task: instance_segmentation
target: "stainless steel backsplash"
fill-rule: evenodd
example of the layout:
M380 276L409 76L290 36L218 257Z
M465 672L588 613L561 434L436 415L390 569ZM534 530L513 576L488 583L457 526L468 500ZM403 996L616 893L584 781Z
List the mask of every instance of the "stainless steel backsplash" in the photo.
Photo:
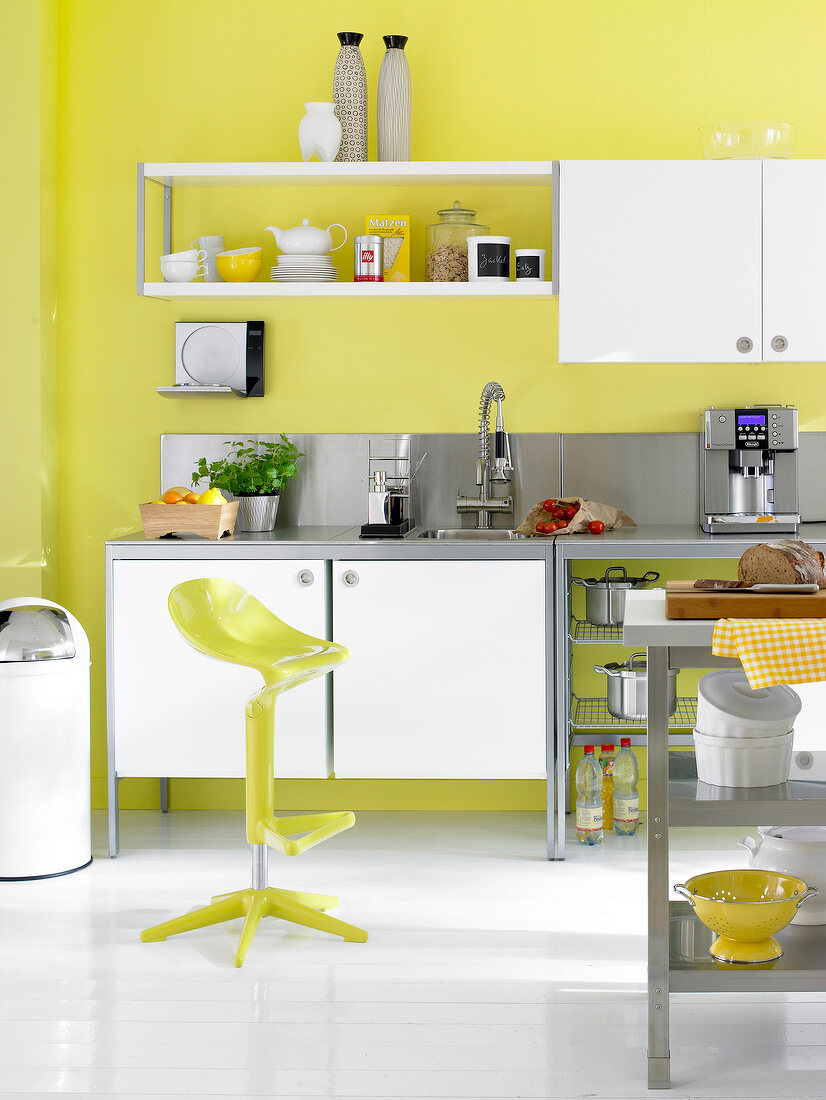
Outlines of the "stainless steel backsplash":
M699 436L694 433L648 434L598 434L512 433L510 439L515 471L508 491L514 496L514 516L493 516L495 527L514 527L537 501L553 495L577 494L621 507L640 525L698 523ZM478 452L477 434L362 435L358 434L293 434L289 437L305 454L298 477L285 489L279 511L279 522L288 525L324 525L357 526L366 521L368 452L391 455L408 450L414 466L426 454L413 488L413 516L419 527L474 526L475 515L458 516L455 505L457 492L475 496L475 465ZM161 435L161 490L177 484L188 485L198 458L216 459L226 453L226 435L188 435ZM826 433L800 433L800 497L802 518L807 522L826 521ZM244 436L248 439L275 440L277 435ZM502 486L497 486L495 496L504 495Z

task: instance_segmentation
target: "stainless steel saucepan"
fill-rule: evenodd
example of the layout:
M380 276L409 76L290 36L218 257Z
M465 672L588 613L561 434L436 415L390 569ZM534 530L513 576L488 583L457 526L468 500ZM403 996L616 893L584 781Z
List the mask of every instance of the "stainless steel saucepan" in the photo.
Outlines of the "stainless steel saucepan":
M607 674L607 706L610 714L621 719L647 719L647 674L646 653L634 653L626 662L612 662L605 665L594 665L594 671ZM676 685L677 669L668 669L668 714L672 715L676 711L677 702Z
M603 578L572 578L572 584L586 587L586 618L589 623L596 625L621 625L624 618L625 600L627 591L645 588L659 578L659 572L648 571L641 577L628 577L625 567L620 566L607 567Z

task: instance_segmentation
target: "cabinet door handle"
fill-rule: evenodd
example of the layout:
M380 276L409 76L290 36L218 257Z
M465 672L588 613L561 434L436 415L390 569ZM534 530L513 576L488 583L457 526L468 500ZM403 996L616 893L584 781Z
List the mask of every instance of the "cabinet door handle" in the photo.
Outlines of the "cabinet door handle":
M304 586L311 586L314 582L314 575L312 571L306 569L299 572L297 576L298 583Z
M350 570L343 575L342 580L343 584L348 587L354 587L358 585L360 577L355 571Z
M771 339L771 346L774 351L779 352L784 352L788 346L788 341L783 335L777 335Z
M738 339L736 344L737 350L741 353L746 354L752 350L753 346L753 341L749 338L744 336Z

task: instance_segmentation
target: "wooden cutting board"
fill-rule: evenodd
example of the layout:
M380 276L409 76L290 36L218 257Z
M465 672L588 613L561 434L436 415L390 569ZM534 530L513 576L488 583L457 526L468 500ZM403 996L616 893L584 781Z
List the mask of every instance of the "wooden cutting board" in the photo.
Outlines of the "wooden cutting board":
M813 594L790 594L713 591L693 588L693 581L666 581L666 617L670 619L717 619L726 617L737 618L813 618L826 617L826 589Z

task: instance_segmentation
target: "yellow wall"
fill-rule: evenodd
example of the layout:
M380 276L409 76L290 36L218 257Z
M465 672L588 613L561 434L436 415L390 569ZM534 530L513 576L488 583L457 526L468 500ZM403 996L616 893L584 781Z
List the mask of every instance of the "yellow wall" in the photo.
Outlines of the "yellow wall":
M414 95L414 155L417 159L690 158L700 156L696 127L713 118L781 118L800 125L799 157L826 157L826 7L821 0L715 0L525 0L505 5L494 0L415 0L395 8L377 0L291 4L260 0L57 0L59 11L59 350L60 360L59 595L88 627L93 647L94 774L105 774L103 541L136 528L136 503L156 494L160 432L473 431L479 391L491 376L505 385L511 431L694 431L697 409L707 403L739 403L760 394L799 405L803 429L826 429L826 399L821 365L745 366L561 366L556 362L557 308L555 302L312 302L195 305L138 299L135 293L135 166L141 160L289 160L298 158L296 131L304 100L329 98L338 29L361 29L373 114L382 32L406 32ZM192 232L226 232L228 244L265 243L265 265L276 252L263 226L344 216L352 232L376 205L415 213L418 248L429 211L458 197L475 203L495 230L547 235L547 209L500 192L487 195L451 187L437 193L219 193L190 201L176 222L176 245ZM268 323L267 397L254 402L163 401L153 389L172 380L173 322L177 319L237 319L258 315ZM487 797L481 785L385 785L357 794L362 801L408 797L421 804ZM29 522L32 470L22 470L20 438L9 454L22 471L12 490L21 523L16 556L39 552L39 527ZM15 133L27 185L18 187L21 222L38 217L24 202L37 178L37 144L23 118ZM503 803L542 806L541 784L502 785ZM237 797L236 788L193 784L179 789L190 802ZM5 0L17 31L28 42L34 4ZM12 72L30 105L38 89L22 59L9 49ZM24 265L3 306L27 314L20 297L36 275ZM131 790L139 802L156 794L144 783Z
M0 37L0 63L4 76L3 110L0 114L0 138L4 163L0 180L0 207L3 211L4 259L0 281L3 315L3 365L0 428L4 468L4 518L0 528L0 600L19 595L56 595L57 345L56 319L57 263L57 0L4 0L3 31Z

